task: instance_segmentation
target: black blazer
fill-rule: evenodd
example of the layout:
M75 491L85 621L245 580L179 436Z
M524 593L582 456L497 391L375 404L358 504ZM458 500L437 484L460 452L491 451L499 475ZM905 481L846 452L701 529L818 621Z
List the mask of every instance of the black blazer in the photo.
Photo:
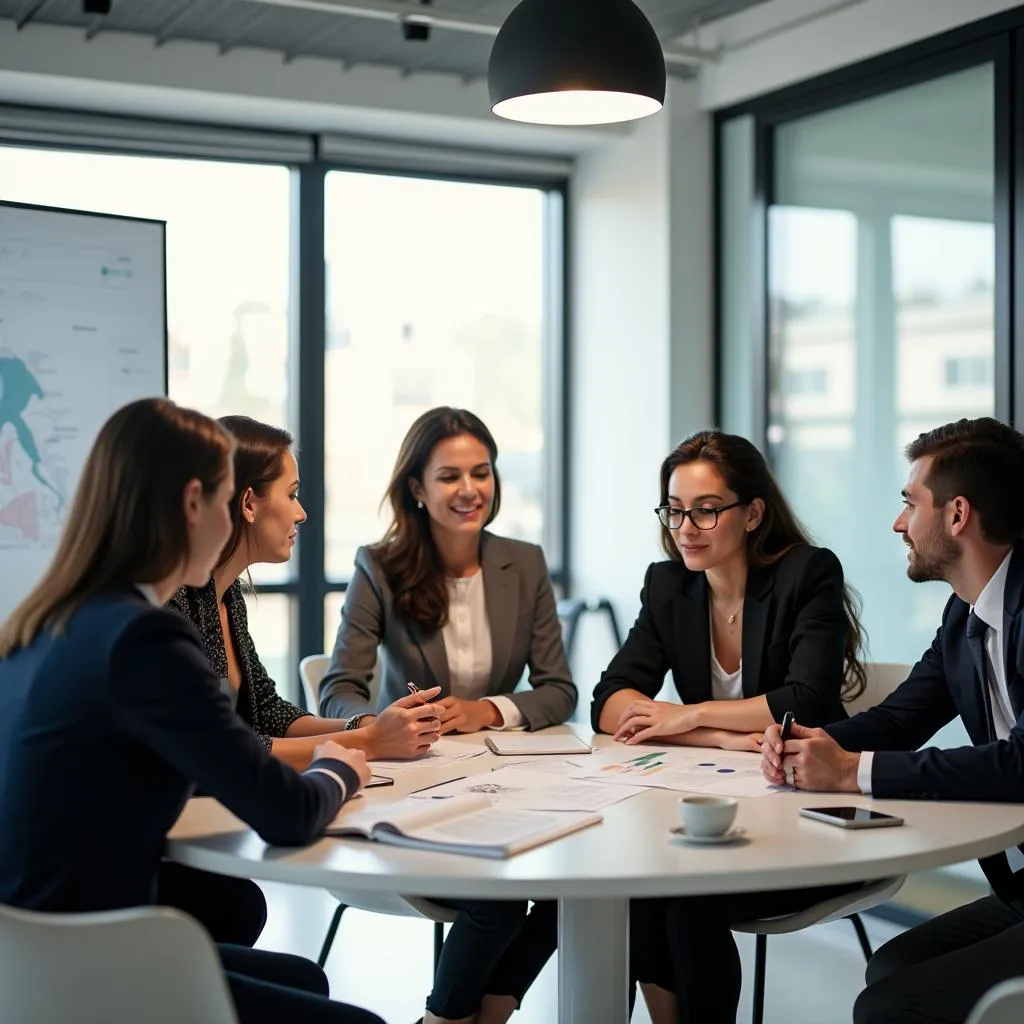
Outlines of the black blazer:
M846 716L839 696L843 683L845 631L843 570L837 557L828 549L799 544L772 566L750 570L744 601L741 648L743 697L765 694L776 722L790 709L801 724L818 725ZM712 700L709 590L705 574L688 570L681 562L665 561L650 565L641 594L641 611L626 640L595 688L592 706L592 725L598 731L601 711L610 694L623 689L635 689L654 699L662 686L666 672L671 670L678 695L687 704Z
M73 616L62 636L43 631L32 644L0 662L0 903L42 911L79 912L113 909L153 902L155 877L167 834L197 783L271 843L302 844L316 837L341 806L342 792L333 778L318 771L300 775L268 753L254 732L234 713L193 627L179 614L151 606L134 588L89 599ZM338 774L353 795L359 783L352 768L342 762L327 758L312 765Z
M828 726L828 732L848 751L875 751L872 767L872 794L879 797L1012 802L1024 802L1024 599L1024 543L1013 549L1005 585L1003 619L1005 670L1015 723L1008 739L989 742L980 683L966 639L966 622L971 608L954 594L949 600L932 645L914 667L906 680L882 703L843 722ZM917 748L959 714L973 745L947 750Z

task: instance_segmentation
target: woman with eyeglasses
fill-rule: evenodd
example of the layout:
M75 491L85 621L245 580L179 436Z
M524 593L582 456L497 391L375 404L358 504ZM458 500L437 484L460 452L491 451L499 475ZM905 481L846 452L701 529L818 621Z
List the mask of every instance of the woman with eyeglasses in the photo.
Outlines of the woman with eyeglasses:
M745 438L716 431L702 431L687 438L665 459L660 472L662 545L670 560L650 565L641 594L641 608L634 627L596 686L592 706L593 727L631 745L651 740L681 745L759 751L764 730L790 710L801 725L820 726L845 716L842 701L862 693L866 675L860 656L863 636L854 593L844 583L842 566L830 550L813 546L789 506L760 452ZM729 922L791 912L848 887L790 892L633 902L631 968L643 991L654 1023L690 1021L711 1024L735 1020L740 988L740 965ZM655 699L669 670L681 703Z

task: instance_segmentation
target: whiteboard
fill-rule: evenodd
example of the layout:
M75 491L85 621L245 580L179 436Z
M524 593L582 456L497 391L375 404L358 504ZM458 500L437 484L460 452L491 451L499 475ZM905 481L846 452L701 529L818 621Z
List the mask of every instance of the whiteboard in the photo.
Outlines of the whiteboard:
M36 583L51 559L86 457L103 423L122 405L142 397L167 394L167 342L165 268L165 226L163 222L0 202L0 622L5 618Z

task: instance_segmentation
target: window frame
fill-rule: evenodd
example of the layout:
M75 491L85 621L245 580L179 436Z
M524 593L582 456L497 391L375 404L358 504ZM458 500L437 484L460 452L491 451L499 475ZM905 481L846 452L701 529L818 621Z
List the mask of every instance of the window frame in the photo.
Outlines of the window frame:
M1017 205L1024 211L1024 113L1016 99L1024 94L1024 8L968 25L935 37L723 109L714 113L713 150L714 176L713 281L716 421L721 418L727 381L723 363L723 318L725 249L723 223L724 126L735 118L748 115L754 119L754 179L752 204L756 290L754 296L750 355L756 402L752 440L767 456L771 387L769 283L769 214L775 198L774 165L775 132L786 123L989 63L994 71L995 165L995 416L1010 425L1024 423L1024 355L1014 351L1014 338L1024 339L1024 301L1015 302L1015 295L1024 296L1024 258L1016 259L1018 249L1024 253L1024 225L1015 225Z
M305 133L260 132L248 128L88 114L0 104L0 147L285 167L291 175L289 309L289 423L283 425L294 431L302 467L302 497L310 522L302 531L289 580L257 584L257 594L282 595L290 599L290 649L295 661L290 679L279 681L290 699L304 706L297 665L304 656L323 653L325 600L328 594L346 591L349 580L328 578L325 563L325 377L326 333L325 201L326 175L333 170L463 182L536 188L545 195L545 323L542 407L546 442L543 472L550 504L544 515L554 517L555 556L549 565L553 582L568 594L570 577L569 510L569 342L570 338L568 216L569 161L511 153L481 153L382 143L387 160L321 159L321 136ZM352 140L357 153L367 140Z

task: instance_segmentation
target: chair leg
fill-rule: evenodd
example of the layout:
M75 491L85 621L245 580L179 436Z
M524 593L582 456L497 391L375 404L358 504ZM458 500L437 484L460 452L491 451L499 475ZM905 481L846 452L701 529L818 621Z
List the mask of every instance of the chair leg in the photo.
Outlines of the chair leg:
M330 923L319 955L316 962L323 969L329 954L344 912L347 908L347 904L339 903L335 910L334 914Z
M434 923L434 951L433 955L434 973L436 975L438 968L444 940L444 924L439 921Z
M752 1020L754 1024L763 1024L764 1008L767 934L756 933L753 1009Z
M870 960L873 954L872 948L862 920L859 914L855 913L846 918L851 922L855 930L866 962Z

